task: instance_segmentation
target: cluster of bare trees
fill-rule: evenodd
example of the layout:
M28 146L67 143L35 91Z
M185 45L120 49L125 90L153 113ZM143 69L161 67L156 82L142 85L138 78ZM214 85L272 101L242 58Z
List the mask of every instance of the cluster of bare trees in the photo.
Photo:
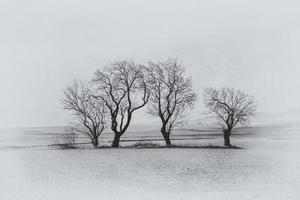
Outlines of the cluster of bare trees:
M132 120L135 111L147 106L149 114L160 119L161 123L161 133L165 141L167 146L171 146L170 136L174 127L182 123L185 115L185 112L193 106L196 100L196 94L193 89L191 79L185 76L185 69L176 59L171 58L161 62L149 62L145 65L139 64L131 60L123 60L114 62L107 66L102 70L96 71L92 80L86 83L75 81L72 86L66 88L62 102L65 109L71 111L75 118L73 125L76 131L86 134L95 148L99 145L99 137L105 128L109 127L114 134L112 147L119 147L120 138L128 129ZM211 113L216 114L224 123L222 124L225 142L225 146L230 146L229 137L234 126L241 122L246 122L255 110L253 98L240 91L228 88L223 88L220 90L209 88L204 91L205 103Z

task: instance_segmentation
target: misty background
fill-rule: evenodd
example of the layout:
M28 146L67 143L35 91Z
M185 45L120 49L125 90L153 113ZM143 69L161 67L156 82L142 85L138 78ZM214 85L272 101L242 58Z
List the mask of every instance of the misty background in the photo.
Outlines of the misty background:
M164 1L154 0L148 1L136 0L118 1L114 0L104 1L80 1L74 0L28 1L2 0L0 4L0 45L1 58L0 63L0 127L23 126L47 126L66 125L70 116L63 110L59 100L63 97L63 89L76 78L87 80L91 78L95 70L116 59L132 58L139 62L145 62L149 60L158 61L174 55L185 65L187 74L193 78L193 83L200 98L190 117L196 118L202 114L201 91L206 86L218 87L223 86L235 87L255 96L259 104L258 111L262 113L278 113L295 112L300 109L300 67L300 2L289 0L284 1L260 0L247 1L243 0L213 1L186 0L182 1L168 0ZM140 123L148 118L144 117L138 119ZM144 116L145 109L138 114Z

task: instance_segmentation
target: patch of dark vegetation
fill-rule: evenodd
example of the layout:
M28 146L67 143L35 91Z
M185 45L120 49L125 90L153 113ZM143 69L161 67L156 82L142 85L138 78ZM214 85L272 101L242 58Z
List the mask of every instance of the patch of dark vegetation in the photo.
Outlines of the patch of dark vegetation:
M149 142L144 143L138 142L140 143L136 143L132 145L124 147L127 148L160 148L164 146L158 144Z
M74 145L69 143L59 143L61 144L50 145L56 147L60 149L74 149L78 148Z
M156 148L182 148L201 149L243 149L242 147L232 146L228 147L224 146L210 145L190 145L186 144L182 145L182 144L168 146L154 143L149 142L147 143L143 143L139 142L132 145L126 146L121 147L121 148L138 149Z
M88 145L90 145L90 143L85 143L87 142L81 143L67 143L57 142L53 144L49 144L48 147L51 147L59 149L80 149Z
M209 145L202 145L204 146L196 145L172 145L171 148L192 148L207 149L244 149L244 148L236 146L231 146L229 147L225 146Z
M90 143L84 142L80 143L76 143L75 145L68 143L59 143L47 145L49 146L47 147L51 147L55 149L67 150L68 149L79 149L81 150L94 148L92 149L103 149L112 148L111 146L107 145L99 145L99 146L95 148L96 147L92 147L91 148Z
M131 145L119 146L120 149L161 149L166 148L173 149L171 148L182 149L244 149L244 148L236 146L227 147L223 146L213 145L203 145L183 144L176 144L169 146L166 145L149 142L139 142ZM74 146L70 144L64 143L66 144L55 144L49 145L49 146L64 150L69 149L91 149L88 147L89 143L78 143ZM112 149L114 148L108 145L100 145L95 149Z
M150 138L144 139L137 138L133 139L123 139L119 141L124 142L144 142L146 143L148 141L164 141L164 139L162 138ZM183 138L173 138L171 139L175 141L178 140L197 140L210 139L214 139L214 137L207 137L203 136L205 137L199 137Z

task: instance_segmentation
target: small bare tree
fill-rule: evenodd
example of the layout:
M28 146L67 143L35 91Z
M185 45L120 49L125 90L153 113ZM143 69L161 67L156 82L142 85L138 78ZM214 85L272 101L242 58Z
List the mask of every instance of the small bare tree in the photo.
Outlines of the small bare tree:
M95 74L94 81L97 93L96 99L100 99L105 102L107 108L110 114L111 122L111 129L114 133L114 138L112 143L112 147L119 147L120 137L125 133L129 126L134 112L135 111L145 106L148 101L150 93L144 75L142 66L137 64L132 61L126 60L118 61L112 63L108 66L102 71L97 71Z
M66 127L63 133L59 138L59 139L56 143L57 146L63 149L75 149L76 147L76 140L78 136L76 129L73 127Z
M190 78L186 78L184 74L185 70L182 65L178 63L176 59L171 58L164 62L158 63L149 62L147 69L148 73L147 75L148 81L151 91L151 96L149 101L148 112L153 116L159 117L162 123L161 132L163 136L167 146L171 146L170 134L175 125L179 125L184 117L184 113L188 107L192 107L196 99L196 95L192 87L192 83Z
M75 81L71 87L67 87L64 93L64 98L62 102L64 109L71 111L75 117L74 126L77 132L83 133L89 137L94 148L97 148L99 143L98 138L105 128L106 120L106 109L104 103L100 100L95 99L90 97L93 95L88 85L81 82Z
M224 145L229 147L231 146L230 139L231 134L232 130L236 125L240 124L244 124L249 121L250 118L254 115L256 108L256 104L253 97L239 90L235 90L234 88L224 88L218 89L210 88L206 88L204 92L204 102L210 113L214 114L219 118L220 124L223 129L224 137Z

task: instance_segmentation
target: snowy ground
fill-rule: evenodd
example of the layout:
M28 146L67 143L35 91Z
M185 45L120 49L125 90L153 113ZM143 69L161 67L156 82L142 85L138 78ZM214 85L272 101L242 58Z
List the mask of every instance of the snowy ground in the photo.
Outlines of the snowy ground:
M124 199L225 199L235 200L246 199L274 200L291 199L300 199L300 129L296 127L291 128L283 127L272 128L262 127L240 130L242 132L232 137L232 143L246 148L242 149L96 149L59 150L47 147L47 144L52 143L55 137L55 131L43 130L2 130L0 136L0 200L52 200L83 199L87 200ZM188 143L222 145L222 137L216 134L216 130L204 131L197 131L179 130L173 137L176 143ZM154 131L133 131L126 134L127 142L122 142L123 145L143 139L160 139L159 133ZM111 135L103 135L102 141L110 142Z

